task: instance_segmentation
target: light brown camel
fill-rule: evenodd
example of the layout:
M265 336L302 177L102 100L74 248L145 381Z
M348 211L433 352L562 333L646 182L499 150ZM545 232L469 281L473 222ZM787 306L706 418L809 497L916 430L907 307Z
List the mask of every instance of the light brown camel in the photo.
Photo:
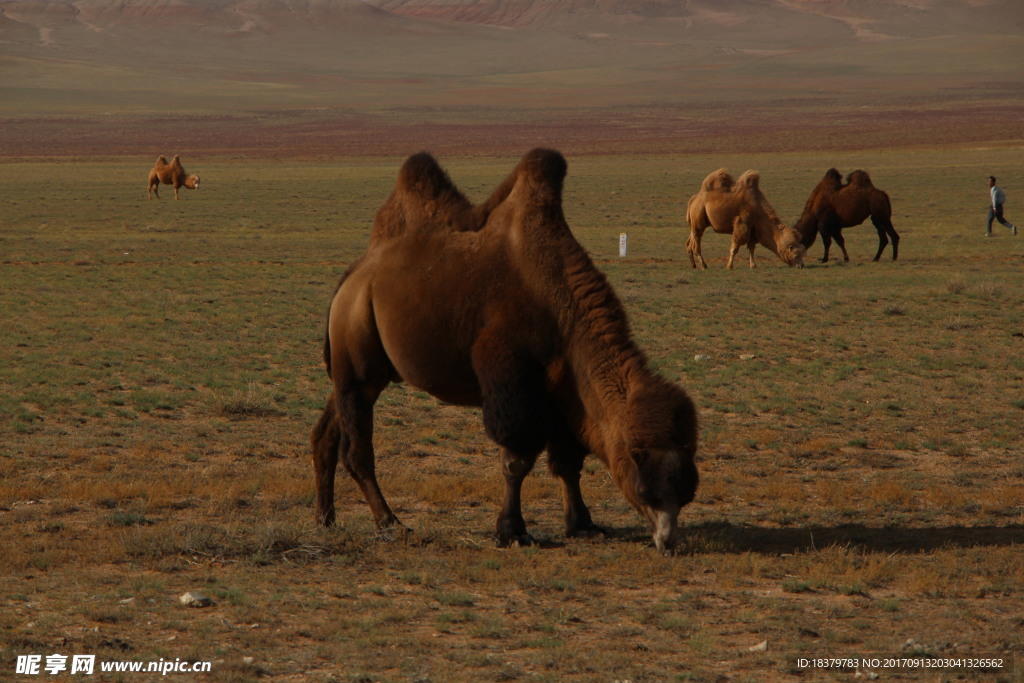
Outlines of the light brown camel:
M745 244L749 251L749 266L755 268L754 250L757 243L769 249L789 266L803 267L805 248L801 245L799 234L781 222L759 187L759 173L749 169L735 181L724 167L708 175L702 182L700 191L688 201L687 214L690 232L687 242L687 250L692 267L706 269L708 265L701 254L701 238L708 226L718 233L733 235L726 267L731 269L736 255Z
M567 164L557 151L538 149L529 152L486 202L473 207L428 153L416 154L404 163L393 191L376 215L367 252L344 273L331 303L323 355L334 389L311 436L316 490L316 519L325 526L334 523L334 477L339 458L360 487L380 528L399 524L379 488L374 469L373 405L389 382L405 381L448 403L482 407L485 431L499 446L506 493L496 527L499 545L531 543L521 509L521 485L541 451L547 449L550 470L562 482L567 535L599 533L580 492L580 471L588 452L604 461L625 497L650 522L656 547L665 552L675 546L679 511L692 499L699 479L694 460L697 444L696 408L683 390L649 369L644 355L635 345L620 300L572 234L563 216L561 192Z
M803 245L808 248L813 245L817 234L821 233L824 246L823 262L827 262L830 245L833 239L841 249L846 262L849 258L841 232L843 228L857 226L870 217L879 237L879 247L873 260L878 261L885 247L892 240L892 260L897 260L900 236L895 230L891 221L892 209L888 194L874 186L867 172L860 169L849 174L845 186L842 182L840 173L832 167L825 175L809 196L802 214L795 226L801 235Z
M182 186L191 189L198 189L200 181L199 175L189 175L182 166L179 155L175 155L169 164L166 157L161 154L157 159L149 174L148 189L150 200L155 195L159 200L159 187L161 183L174 186L175 200L179 199L178 191Z

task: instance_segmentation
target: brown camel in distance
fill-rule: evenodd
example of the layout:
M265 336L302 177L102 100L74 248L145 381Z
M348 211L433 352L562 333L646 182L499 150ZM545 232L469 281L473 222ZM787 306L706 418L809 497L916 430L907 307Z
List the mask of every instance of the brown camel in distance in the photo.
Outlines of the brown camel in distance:
M149 198L153 199L154 194L158 200L160 183L173 186L175 199L179 199L178 191L182 186L191 189L198 189L200 181L199 175L189 175L182 166L179 155L175 155L169 164L165 156L160 154L149 174L148 187Z
M857 226L870 217L879 237L879 246L873 261L879 261L885 246L892 240L892 260L897 260L900 236L894 228L891 220L892 210L889 195L874 186L868 173L860 169L848 175L846 184L842 183L841 174L833 167L825 175L812 192L795 227L800 232L803 245L808 248L813 245L817 234L821 232L824 248L823 263L828 261L829 250L833 238L842 251L844 260L848 262L849 258L841 232L843 228Z
M687 242L687 251L693 268L707 269L707 264L701 253L701 242L704 231L709 227L719 233L732 235L730 250L726 268L732 269L735 256L744 244L749 250L749 267L755 268L754 249L759 244L769 249L789 266L803 267L805 248L801 245L799 234L781 222L759 187L759 173L750 169L735 180L723 167L708 175L702 182L700 191L688 200L687 216L690 232Z
M588 452L604 461L625 497L650 522L656 547L665 553L675 545L679 512L693 497L699 479L695 463L697 427L695 406L683 390L648 369L645 355L635 346L621 301L572 234L562 212L562 186L567 166L560 153L539 148L528 153L486 202L473 207L428 153L416 154L404 163L393 191L376 215L367 252L350 266L341 279L331 304L323 354L334 389L311 436L316 490L316 518L323 525L334 524L334 476L339 459L358 484L380 528L399 524L379 488L374 469L373 406L388 383L405 381L448 403L482 407L485 431L501 448L500 464L506 486L497 523L497 541L502 546L531 543L521 509L521 486L540 452L547 449L550 470L562 483L567 535L585 535L603 531L592 520L580 490L580 471Z

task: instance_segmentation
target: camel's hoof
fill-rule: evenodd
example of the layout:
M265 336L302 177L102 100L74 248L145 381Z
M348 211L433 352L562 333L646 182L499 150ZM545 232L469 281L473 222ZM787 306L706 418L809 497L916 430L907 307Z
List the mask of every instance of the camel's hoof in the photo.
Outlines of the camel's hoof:
M596 524L590 523L589 525L576 527L567 530L566 535L571 538L594 538L600 536L609 537L610 533L607 529Z
M336 517L335 514L335 510L333 507L325 512L317 510L316 515L316 520L318 525L324 527L330 527L334 525Z
M526 547L534 545L535 541L532 536L527 533L512 535L499 535L497 542L498 548Z
M411 529L399 523L395 519L395 522L386 526L378 527L377 534L377 538L383 542L390 543L401 541L409 537L412 533Z

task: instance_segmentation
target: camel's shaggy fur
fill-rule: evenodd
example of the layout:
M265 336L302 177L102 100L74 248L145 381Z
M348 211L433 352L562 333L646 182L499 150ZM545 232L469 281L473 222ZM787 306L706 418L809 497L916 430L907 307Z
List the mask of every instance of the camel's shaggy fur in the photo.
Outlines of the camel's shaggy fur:
M149 174L148 186L149 198L153 199L154 194L158 200L160 183L173 186L175 199L179 199L178 191L182 186L191 189L198 189L200 181L199 175L189 175L182 166L179 155L175 155L169 164L165 156L161 155L157 159Z
M708 175L702 182L700 191L691 197L688 203L687 214L690 232L687 242L687 250L692 267L706 269L707 265L701 253L701 241L704 231L710 226L715 232L733 235L726 267L730 269L741 246L746 245L749 251L749 266L756 267L753 254L757 243L771 250L788 266L802 267L805 249L800 243L800 234L781 222L759 187L759 173L749 169L736 180L723 168Z
M833 167L825 175L812 192L795 227L801 233L802 243L808 248L813 245L817 234L821 233L824 246L823 262L827 262L830 245L833 238L842 250L845 262L849 258L841 232L843 228L857 226L870 217L878 233L879 247L873 260L878 261L886 245L892 241L893 260L897 259L900 236L895 230L891 221L892 209L888 194L874 186L867 172L858 169L848 175L846 184L842 183L841 174Z
M521 485L542 449L548 452L550 469L562 482L568 535L598 532L580 492L580 472L586 454L593 453L606 463L625 496L651 523L656 545L664 551L674 545L679 510L692 499L698 479L695 463L697 428L695 407L683 390L652 372L633 340L620 300L573 236L563 216L561 194L567 164L559 152L540 149L530 151L487 201L475 207L461 194L429 154L411 156L400 171L396 187L376 215L367 252L347 269L331 303L324 355L334 390L311 437L317 494L316 517L322 525L334 522L334 475L339 458L360 487L380 527L398 524L375 480L372 435L373 405L389 382L405 381L449 403L481 406L486 433L502 447L501 465L506 494L496 528L499 544L530 543L520 504Z

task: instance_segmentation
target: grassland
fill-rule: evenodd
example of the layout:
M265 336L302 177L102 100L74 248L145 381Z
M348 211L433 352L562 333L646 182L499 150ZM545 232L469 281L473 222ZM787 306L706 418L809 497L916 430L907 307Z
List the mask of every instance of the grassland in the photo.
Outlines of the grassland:
M146 201L144 183L150 157L0 163L0 319L3 331L0 385L0 678L11 677L16 654L95 653L102 660L211 660L210 680L437 681L852 680L856 671L812 672L796 667L797 656L923 655L1016 657L1016 669L999 672L875 671L884 679L1021 680L1024 675L1024 467L1020 460L1024 401L1024 236L982 239L987 174L1006 177L1009 219L1024 224L1021 148L1002 145L929 147L864 152L571 157L565 209L571 226L624 299L638 340L660 372L684 385L700 406L702 486L682 516L687 532L679 555L662 558L602 467L587 465L584 485L597 520L614 530L608 539L568 540L560 535L560 491L541 467L528 482L524 510L539 547L498 551L491 538L499 494L496 449L483 435L476 411L444 407L411 387L393 386L379 402L377 438L381 484L411 534L396 540L375 535L367 508L350 480L339 479L339 527L326 531L314 528L307 437L328 390L319 355L323 317L336 278L363 249L373 214L389 190L400 158L359 158L336 162L192 156L185 166L203 176L202 189L174 200ZM682 206L707 171L760 169L763 190L790 221L827 167L866 168L893 199L901 260L870 263L877 241L870 226L846 230L852 261L790 270L761 250L758 270L723 271L726 239L709 234L703 248L712 270L692 271L683 252ZM441 159L469 197L481 200L516 160L467 156ZM176 597L190 589L206 592L216 603L206 610L182 607ZM617 258L618 233L629 233L630 255Z

